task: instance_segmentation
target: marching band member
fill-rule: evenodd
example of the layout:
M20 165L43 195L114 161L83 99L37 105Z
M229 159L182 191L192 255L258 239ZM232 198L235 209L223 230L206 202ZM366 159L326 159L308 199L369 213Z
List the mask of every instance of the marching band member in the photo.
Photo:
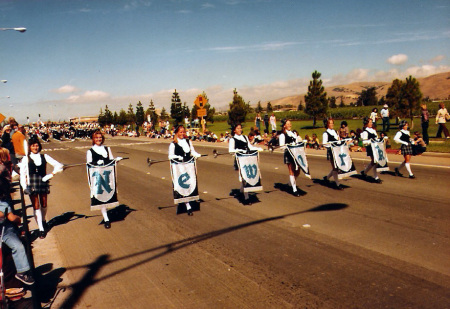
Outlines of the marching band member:
M337 189L342 190L344 189L340 184L338 178L338 170L336 166L335 168L330 142L336 142L340 140L338 133L334 129L334 119L324 119L324 123L326 130L323 134L323 144L327 149L327 157L330 161L332 168L328 175L323 177L324 181L328 183L331 176L333 176Z
M115 160L113 156L110 148L103 145L105 138L103 134L100 130L96 130L92 135L92 147L88 150L86 155L87 163L94 166L105 166L109 164ZM103 216L104 222L104 227L107 229L111 228L111 224L107 214L107 209L106 205L101 207L101 212ZM117 156L116 161L123 159Z
M263 149L252 145L251 144L247 136L242 135L242 128L241 124L236 124L232 129L232 137L229 141L229 153L233 154L240 153L248 153L251 151L263 151ZM241 186L240 191L244 194L245 204L251 204L248 202L249 196L248 192L244 192L244 187L240 174L239 177L239 181L241 182ZM238 170L237 159L235 156L234 165L235 170Z
M398 168L395 168L395 174L398 176L404 176L398 171L405 166L409 174L409 178L412 179L416 178L414 174L412 173L410 165L410 160L412 153L413 155L413 150L411 142L410 133L408 129L408 123L406 120L402 120L399 125L399 130L394 137L394 141L401 144L401 152L404 157L404 160Z
M376 165L374 161L374 157L371 145L371 139L375 139L378 138L377 132L376 131L373 127L373 123L372 119L368 118L364 118L363 122L364 124L364 130L360 135L363 141L363 145L367 146L366 147L367 156L371 158L371 161L364 171L361 171L361 175L365 178L372 167L373 169L373 176L375 180L376 183L382 183L381 179L379 179L377 172Z
M169 149L169 153L168 158L171 160L175 160L181 162L187 162L193 158L191 157L197 158L201 157L201 154L197 153L194 148L192 144L189 140L184 137L186 132L183 124L176 127L174 134L174 141L170 144ZM189 216L193 215L191 206L189 202L186 202L186 209Z
M46 154L41 154L42 146L38 139L39 138L30 138L28 148L28 155L23 158L20 165L20 182L25 194L29 194L34 211L34 216L39 228L39 238L45 238L48 228L46 220L47 206L47 196L50 192L48 180L50 180L55 174L63 171L63 165ZM47 163L53 166L53 171L49 174L47 174Z
M289 177L293 192L293 195L298 197L300 194L297 190L296 179L300 173L300 168L295 169L295 164L294 159L285 145L290 144L294 145L298 143L301 139L297 134L291 131L292 125L290 120L283 119L281 122L282 126L282 132L279 137L279 146L285 148L284 155L284 162L287 166L289 171Z

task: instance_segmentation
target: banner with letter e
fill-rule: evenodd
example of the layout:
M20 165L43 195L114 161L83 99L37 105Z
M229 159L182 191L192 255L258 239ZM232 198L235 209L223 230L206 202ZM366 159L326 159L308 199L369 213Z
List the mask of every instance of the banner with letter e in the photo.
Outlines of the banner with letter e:
M357 173L351 157L349 151L348 145L347 145L346 141L340 141L336 142L331 142L331 151L333 158L334 165L338 170L338 178L341 179L352 175Z
M259 166L259 158L258 151L252 151L248 154L236 153L236 157L239 170L240 176L243 182L244 192L252 192L264 190L261 183L261 176Z
M117 197L116 174L116 161L112 161L110 164L103 166L92 165L88 163L87 166L88 181L90 188L91 206L91 210L101 210L102 207L113 208L119 205Z
M381 138L377 138L379 139L372 139L371 142L370 146L372 149L373 157L374 159L374 163L376 163L376 168L377 172L388 171L389 171L388 163L388 159L386 151L385 146L384 140Z
M191 160L184 162L180 162L173 160L170 161L170 166L173 186L174 204L185 203L199 200L198 186L197 179L197 171L195 158L191 158Z
M307 160L305 148L306 148L306 143L302 142L300 142L295 145L287 145L287 148L294 161L296 165L296 169L297 171L299 166L304 173L307 178L311 179L311 177L309 171L308 161Z

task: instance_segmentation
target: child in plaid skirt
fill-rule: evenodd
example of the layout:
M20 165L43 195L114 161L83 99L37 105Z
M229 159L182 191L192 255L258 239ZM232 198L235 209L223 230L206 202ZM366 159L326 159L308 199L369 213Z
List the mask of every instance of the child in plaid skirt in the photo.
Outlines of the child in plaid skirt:
M408 129L408 123L406 120L402 120L399 125L399 130L394 137L394 141L401 144L401 153L404 157L404 160L398 168L395 168L395 174L398 176L403 176L399 171L404 165L409 173L409 179L414 179L415 177L411 170L410 163L410 159L413 154L412 142L411 141L410 133Z

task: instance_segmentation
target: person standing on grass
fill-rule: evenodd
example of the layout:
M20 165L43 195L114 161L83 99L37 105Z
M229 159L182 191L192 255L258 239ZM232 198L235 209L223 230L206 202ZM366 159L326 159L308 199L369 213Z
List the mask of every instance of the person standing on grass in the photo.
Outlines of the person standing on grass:
M386 103L381 110L380 113L381 119L382 117L383 132L389 132L390 128L390 124L389 115L388 105Z
M429 128L429 113L427 107L428 106L424 103L422 104L421 105L421 119L422 133L423 139L426 145L430 144L429 143L428 126Z
M444 103L440 102L439 105L440 108L437 113L436 118L436 122L439 126L436 136L437 138L441 138L442 131L443 132L446 139L450 138L449 132L446 126L446 121L450 120L450 116L446 108L445 107Z

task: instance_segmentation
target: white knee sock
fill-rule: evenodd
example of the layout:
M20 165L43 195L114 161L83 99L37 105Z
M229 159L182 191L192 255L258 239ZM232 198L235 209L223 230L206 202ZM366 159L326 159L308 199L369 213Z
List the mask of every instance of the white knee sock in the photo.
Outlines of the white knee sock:
M410 167L410 163L405 163L405 166L410 176L414 175L413 174Z
M190 203L189 202L185 203L186 205L186 209L189 210L191 209Z
M376 179L378 179L378 175L377 170L375 165L373 168L373 177Z
M340 185L338 176L338 172L337 171L333 171L334 180L337 186L338 186Z
M38 227L40 231L44 231L44 229L42 221L42 214L41 209L37 209L36 211L35 209L35 218L38 225Z
M108 214L107 216L107 211L106 207L102 207L101 210L101 212L103 216L105 222L108 221L109 221Z
M289 176L291 185L293 189L293 192L296 192L297 190L296 181L295 176L291 175Z

